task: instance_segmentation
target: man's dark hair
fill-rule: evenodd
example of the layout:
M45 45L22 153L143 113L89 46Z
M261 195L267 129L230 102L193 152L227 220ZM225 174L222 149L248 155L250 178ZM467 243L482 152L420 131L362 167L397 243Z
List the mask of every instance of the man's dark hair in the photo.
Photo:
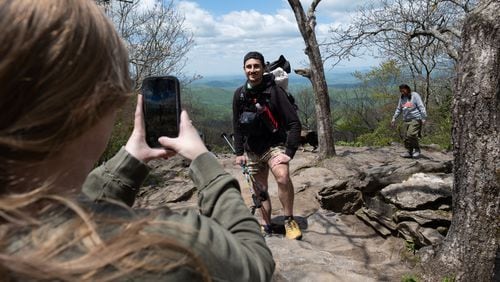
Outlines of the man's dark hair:
M399 89L406 89L411 92L411 88L406 84L401 84L400 86L399 84Z
M260 61L263 67L265 66L265 62L264 57L261 53L254 51L250 51L252 52L249 52L244 56L243 65L245 65L246 61L250 59L256 59Z

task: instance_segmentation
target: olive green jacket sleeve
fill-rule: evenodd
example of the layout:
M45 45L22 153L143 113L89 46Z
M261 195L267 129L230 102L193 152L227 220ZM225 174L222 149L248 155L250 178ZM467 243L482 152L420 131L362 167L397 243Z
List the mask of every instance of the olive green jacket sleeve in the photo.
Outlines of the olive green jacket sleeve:
M167 211L160 212L158 219L162 221L174 223L182 228L168 228L148 230L148 232L163 234L174 238L187 247L191 248L203 261L207 266L214 281L271 281L275 266L272 254L260 232L260 227L257 221L246 206L241 196L238 181L224 170L212 153L205 153L194 160L190 167L190 175L198 190L198 205L199 211L188 211L181 214ZM135 159L123 149L119 153L105 164L91 172L84 185L83 192L93 200L106 199L120 200L131 205L140 185L148 173L148 167Z
M82 192L93 200L109 199L121 201L132 207L136 196L143 182L149 173L149 168L143 163L132 156L122 147L115 156L102 165L94 169L87 177L82 187Z

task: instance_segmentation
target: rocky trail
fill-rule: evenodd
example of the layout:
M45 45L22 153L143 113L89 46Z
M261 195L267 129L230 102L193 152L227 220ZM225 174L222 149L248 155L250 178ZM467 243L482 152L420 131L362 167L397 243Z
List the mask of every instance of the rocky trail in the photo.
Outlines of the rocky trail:
M401 281L402 276L413 273L407 254L415 246L423 246L438 242L446 231L451 215L448 196L451 185L451 154L428 147L423 149L423 156L418 159L404 159L398 156L405 150L398 144L381 148L336 146L337 156L327 160L319 161L315 152L299 149L290 167L295 190L295 216L303 232L303 239L299 241L287 240L280 234L265 238L277 263L273 281ZM196 207L196 189L187 176L188 163L180 158L153 163L154 170L140 192L135 206L151 208L166 206L174 210ZM233 164L233 155L219 153L218 158L225 169L239 180L243 197L248 206L252 204L250 191L239 166ZM281 205L278 199L276 183L270 175L269 192L273 206L271 220L279 225L283 224ZM441 215L437 220L436 215L426 216L430 213ZM416 178L413 182L407 178Z

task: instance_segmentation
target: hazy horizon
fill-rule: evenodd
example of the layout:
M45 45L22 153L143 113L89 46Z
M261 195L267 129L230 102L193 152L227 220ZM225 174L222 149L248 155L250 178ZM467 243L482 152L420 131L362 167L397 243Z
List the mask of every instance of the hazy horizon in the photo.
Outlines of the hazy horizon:
M222 87L224 86L238 86L245 81L245 77L243 71L239 73L233 74L217 74L206 76L202 76L202 78L197 80L193 82L193 85L203 85L218 86ZM328 84L331 85L354 84L358 83L357 79L352 75L355 71L365 72L368 71L373 67L354 67L348 68L342 67L344 68L333 69L335 70L325 72L325 76ZM306 78L296 74L292 71L289 75L289 84L308 84L311 82Z

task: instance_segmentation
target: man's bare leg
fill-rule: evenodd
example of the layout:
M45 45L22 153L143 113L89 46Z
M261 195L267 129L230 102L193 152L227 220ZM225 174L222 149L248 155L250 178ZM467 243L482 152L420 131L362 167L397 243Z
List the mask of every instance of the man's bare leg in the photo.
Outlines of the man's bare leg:
M272 172L277 182L278 186L278 196L282 204L285 218L284 223L286 234L285 233L286 238L290 239L299 240L302 238L302 233L296 221L294 220L293 215L294 189L289 173L289 163L281 163L276 165L272 168Z
M294 189L289 174L289 164L280 164L272 167L272 172L274 176L278 186L278 196L283 208L284 214L286 216L293 216Z
M271 222L271 215L272 207L270 199L268 193L268 177L269 173L268 169L264 169L261 171L260 169L254 176L254 178L257 183L256 185L259 185L260 190L266 193L268 197L266 201L262 201L261 203L264 210L264 213L261 209L261 217L260 221L262 225L270 224Z

